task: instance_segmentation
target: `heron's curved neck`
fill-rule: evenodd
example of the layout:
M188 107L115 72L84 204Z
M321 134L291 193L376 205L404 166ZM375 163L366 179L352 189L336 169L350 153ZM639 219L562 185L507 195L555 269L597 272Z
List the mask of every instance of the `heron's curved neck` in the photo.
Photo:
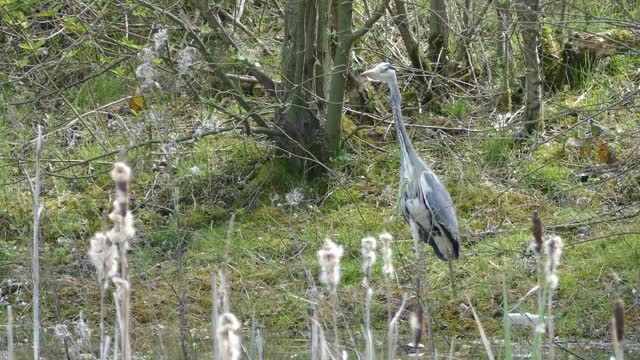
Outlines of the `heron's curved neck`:
M392 112L395 120L395 124L399 139L401 148L401 153L403 158L412 159L416 156L404 124L401 111L401 96L397 81L397 80L394 76L388 84L390 88Z

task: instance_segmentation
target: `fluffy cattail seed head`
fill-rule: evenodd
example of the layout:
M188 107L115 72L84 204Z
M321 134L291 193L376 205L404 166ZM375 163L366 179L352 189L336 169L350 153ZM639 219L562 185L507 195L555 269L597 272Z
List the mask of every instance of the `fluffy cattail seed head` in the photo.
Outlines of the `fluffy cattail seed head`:
M409 323L414 341L413 344L416 350L418 348L423 331L423 325L422 321L423 313L422 306L418 305L416 313L410 313Z
M70 333L66 324L56 324L54 329L54 333L55 337L59 339L63 339L71 337L71 333Z
M122 182L129 182L131 177L131 171L127 164L123 162L116 162L110 174L113 181L117 183Z
M361 251L363 258L363 270L368 278L370 275L371 269L376 260L376 255L375 251L377 246L375 238L371 237L366 237L361 240L362 247Z
M241 341L238 331L240 328L240 323L234 314L230 313L225 313L221 315L218 323L217 332L217 339L220 345L222 358L226 360L235 360L240 359L241 351L240 345Z
M133 217L128 208L129 202L129 183L131 179L131 169L123 162L116 162L110 174L116 186L116 199L113 203L113 210L109 215L110 220L113 222L114 226L110 233L111 240L116 243L125 243L135 235L135 230L133 226Z
M383 244L384 245L389 245L392 240L393 240L393 236L385 229L382 233L379 234L379 239Z
M390 247L390 244L393 238L392 235L385 230L379 236L380 241L382 242L382 246L381 250L382 254L383 264L382 272L385 277L390 280L394 277L395 270L393 265L392 256L392 251Z
M344 252L343 248L327 238L326 238L322 249L317 252L321 269L320 281L328 287L331 291L335 291L340 281L341 274L340 273L340 262Z
M117 207L122 204L115 200L114 205L114 210L108 215L114 226L110 231L109 234L111 238L114 243L119 243L127 241L133 238L135 234L135 229L133 225L134 221L133 216L129 210L125 208L125 215L122 217L121 212Z
M166 42L168 37L167 34L167 29L161 29L156 33L155 33L153 37L154 41L154 48L157 52Z
M105 289L108 285L108 280L115 276L117 273L117 265L118 253L116 247L109 237L107 233L99 232L90 240L90 249L88 253L90 259L96 270L100 282Z
M543 243L542 238L542 224L537 212L533 212L532 217L532 233L534 238L533 249L535 253L540 254L542 247Z
M75 322L75 330L77 342L79 344L88 344L91 338L92 329L90 328L87 320L84 316L82 311L79 312L78 318Z
M557 270L560 263L560 259L563 249L563 242L561 237L556 235L551 235L545 243L545 253L547 256L547 260L546 264L545 269L547 276L547 281L552 289L556 289L558 285L558 279Z

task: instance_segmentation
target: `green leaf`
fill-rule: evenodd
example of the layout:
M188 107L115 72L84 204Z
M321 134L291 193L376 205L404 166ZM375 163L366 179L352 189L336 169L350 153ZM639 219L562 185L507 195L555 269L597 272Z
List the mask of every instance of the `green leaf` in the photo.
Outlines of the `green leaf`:
M65 57L68 59L70 59L74 57L78 54L80 50L78 49L74 49L67 52L66 51Z
M127 37L124 37L121 39L121 43L124 44L124 45L138 50L142 48L142 46L137 44L133 41L131 40Z
M88 30L86 26L81 20L74 16L69 16L71 17L66 17L64 18L65 24L65 29L66 29L79 33L84 33Z
M44 45L44 40L39 40L35 42L30 41L26 43L20 43L18 46L22 49L29 51L34 52Z
M207 35L213 32L213 31L214 30L207 25L205 24L201 26L200 31L200 35Z
M23 68L29 64L29 57L27 56L25 56L18 60L16 65L21 68Z
M57 14L58 10L61 9L62 5L61 4L57 4L57 5L50 8L48 10L39 12L36 16L39 17L51 17Z

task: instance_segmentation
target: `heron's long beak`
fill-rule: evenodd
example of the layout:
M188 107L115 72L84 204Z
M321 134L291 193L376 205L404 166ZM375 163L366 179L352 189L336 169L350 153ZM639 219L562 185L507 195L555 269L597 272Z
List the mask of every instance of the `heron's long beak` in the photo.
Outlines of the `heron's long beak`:
M374 72L375 74L376 69L374 68L375 69L371 69L364 72L359 75L364 78L369 78L369 75L373 74Z

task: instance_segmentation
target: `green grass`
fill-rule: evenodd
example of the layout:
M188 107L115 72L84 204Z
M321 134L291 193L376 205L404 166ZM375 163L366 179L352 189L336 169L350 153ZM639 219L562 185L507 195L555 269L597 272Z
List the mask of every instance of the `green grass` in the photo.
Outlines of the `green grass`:
M111 73L109 73L96 78L82 85L74 100L74 104L81 109L89 109L95 106L103 105L111 101L130 95L132 92L127 83L129 82L124 78Z
M462 100L455 100L454 102L445 106L444 109L445 113L450 117L455 118L459 120L464 120L469 111L467 103Z
M502 163L507 162L510 158L510 152L514 145L513 139L507 138L498 138L496 139L487 141L485 147L485 160L489 162L498 162Z

